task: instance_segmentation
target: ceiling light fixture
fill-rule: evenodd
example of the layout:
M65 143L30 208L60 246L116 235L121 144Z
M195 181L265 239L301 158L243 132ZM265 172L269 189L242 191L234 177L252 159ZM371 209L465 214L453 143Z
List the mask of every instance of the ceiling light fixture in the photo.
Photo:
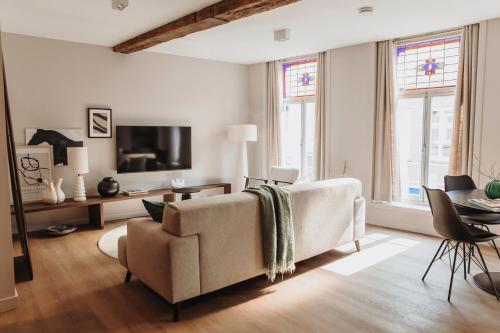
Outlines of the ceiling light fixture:
M366 6L358 8L358 13L362 15L365 15L373 13L373 7L369 6Z
M291 31L290 29L280 29L282 30L278 30L274 31L274 40L277 42L282 42L287 41L290 39Z
M128 7L129 3L129 0L112 0L112 9L121 11Z

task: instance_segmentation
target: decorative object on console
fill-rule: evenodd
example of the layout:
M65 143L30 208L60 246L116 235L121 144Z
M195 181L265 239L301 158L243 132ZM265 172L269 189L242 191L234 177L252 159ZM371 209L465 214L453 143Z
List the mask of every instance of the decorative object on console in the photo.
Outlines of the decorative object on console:
M57 203L59 204L64 202L66 197L64 192L63 192L61 187L63 179L62 177L59 177L57 182L55 186L56 196L57 194Z
M45 190L42 193L42 201L47 204L57 204L58 200L57 194L52 180L49 181L44 179L43 181L42 181L45 186Z
M85 201L86 199L84 180L82 175L89 173L88 160L88 152L87 147L69 147L67 150L68 160L68 164L77 175L76 180L74 186L74 190L73 201Z
M124 191L124 195L128 196L132 196L137 195L147 194L149 191L145 189L129 189Z
M167 203L165 202L155 202L143 199L142 201L143 203L145 208L150 215L153 220L157 222L162 223L163 217L163 212L165 207Z
M171 186L173 189L177 188L181 188L185 187L185 181L182 179L172 179L171 182Z
M44 147L16 147L16 154L17 172L20 179L21 193L24 202L41 201L43 192L45 189L42 182L45 179L52 182L52 147L48 146Z
M106 177L100 182L99 183L97 188L99 193L103 198L112 197L118 194L119 192L120 187L118 182L112 177Z
M112 110L105 108L88 108L88 138L112 138Z
M45 229L45 233L52 236L63 236L73 232L77 230L77 226L73 225L59 225L55 226L52 226Z
M68 165L67 152L67 147L83 147L83 129L26 129L26 143L28 146L45 145L50 145L53 147L54 163L57 166Z
M228 138L231 142L235 142L240 144L239 150L239 157L237 177L236 186L236 192L239 192L243 190L245 181L244 177L248 177L248 167L247 146L247 142L252 141L257 141L257 126L252 124L241 124L237 125L232 125L228 127Z
M181 200L183 201L192 199L192 195L193 193L197 193L201 191L201 189L196 187L186 187L184 188L176 188L172 189L172 192L180 194L182 194Z

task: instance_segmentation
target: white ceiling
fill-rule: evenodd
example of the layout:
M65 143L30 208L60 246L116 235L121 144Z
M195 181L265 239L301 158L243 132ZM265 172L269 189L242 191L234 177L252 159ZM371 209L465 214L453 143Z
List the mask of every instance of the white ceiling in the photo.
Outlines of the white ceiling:
M491 18L500 17L500 0L309 0L303 0L294 4L194 34L153 47L148 51L248 64L306 54L333 48L451 28ZM111 10L111 0L0 0L0 21L2 30L7 32L108 46L112 46L129 38L213 3L218 0L131 0L128 8L122 12ZM289 27L292 31L291 40L280 43L273 42L273 30ZM359 15L356 8L366 5L373 6L375 11L372 15Z

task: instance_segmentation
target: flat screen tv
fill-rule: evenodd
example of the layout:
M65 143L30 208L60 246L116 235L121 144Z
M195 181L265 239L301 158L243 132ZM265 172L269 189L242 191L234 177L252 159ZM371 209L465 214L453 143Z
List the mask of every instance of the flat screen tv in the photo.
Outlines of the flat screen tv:
M191 169L191 127L149 126L116 126L116 135L117 171L119 173L144 172Z

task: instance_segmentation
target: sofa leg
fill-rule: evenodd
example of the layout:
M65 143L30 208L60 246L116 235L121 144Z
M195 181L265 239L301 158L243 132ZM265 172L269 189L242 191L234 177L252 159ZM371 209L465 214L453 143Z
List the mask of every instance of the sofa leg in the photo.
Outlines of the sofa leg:
M178 322L180 319L180 303L174 303L176 304L172 304L173 317L173 321L176 322Z
M129 283L132 275L130 271L127 271L125 278L125 283Z
M361 249L359 240L355 240L355 242L354 240L357 252L360 252Z

